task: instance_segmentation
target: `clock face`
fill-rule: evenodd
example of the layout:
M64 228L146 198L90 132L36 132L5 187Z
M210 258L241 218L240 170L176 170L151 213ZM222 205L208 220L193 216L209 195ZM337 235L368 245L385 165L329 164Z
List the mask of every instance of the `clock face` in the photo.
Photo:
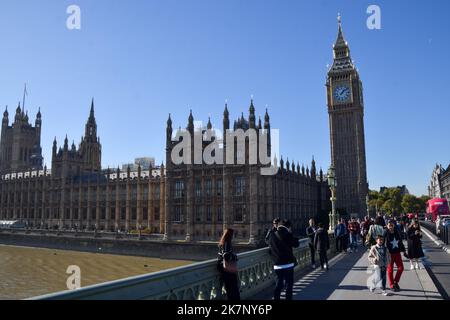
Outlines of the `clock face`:
M350 96L350 89L348 86L342 85L344 86L339 86L335 88L334 93L334 98L339 102L343 102L348 100Z

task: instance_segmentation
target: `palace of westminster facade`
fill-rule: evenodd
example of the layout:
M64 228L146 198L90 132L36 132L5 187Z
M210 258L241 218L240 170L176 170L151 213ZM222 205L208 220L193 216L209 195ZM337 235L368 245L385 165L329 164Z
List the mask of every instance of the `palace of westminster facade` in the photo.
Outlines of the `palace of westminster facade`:
M263 238L274 217L291 219L295 232L303 231L309 218L320 215L327 217L331 206L329 187L321 169L318 173L313 159L310 169L281 159L275 161L277 169L275 175L262 175L260 171L263 165L245 160L243 164L206 164L203 160L198 164L176 164L172 162L171 154L176 144L170 115L167 122L166 141L166 164L143 171L139 165L137 170L103 169L100 164L102 151L92 102L90 114L85 127L85 133L78 147L69 144L66 136L63 146L58 148L56 138L53 144L51 170L41 166L43 162L40 141L42 118L39 110L33 127L29 122L28 116L18 105L13 124L9 126L9 114L6 109L3 116L0 149L0 220L19 220L35 228L104 230L109 231L146 229L151 233L164 235L164 239L194 241L217 240L225 228L234 228L237 239L251 243ZM364 214L366 196L368 189L365 158L362 88L362 83L350 57L350 52L339 20L339 33L334 49L334 63L328 74L327 87L332 163L336 171L338 205L352 213ZM255 108L251 100L248 119L242 115L231 128L227 104L223 114L223 132L251 129L266 136L269 151L271 142L270 118L267 109L263 120L256 121ZM194 141L194 118L191 111L186 129ZM248 139L244 142L248 152L250 143ZM212 129L212 122L208 121L207 129ZM223 144L223 153L227 150Z
M3 114L1 145L0 220L19 220L35 228L104 230L109 231L147 229L152 233L163 234L166 239L215 240L220 236L224 228L233 227L237 232L237 238L251 242L262 238L272 219L278 216L291 219L296 229L304 227L310 217L327 212L329 205L329 192L322 171L318 173L313 159L310 170L280 159L278 173L274 175L260 175L260 165L250 165L248 160L243 164L224 164L176 165L171 162L170 153L176 143L172 137L172 118L167 121L166 165L143 170L138 166L137 171L101 169L101 146L92 102L90 114L85 127L85 133L78 147L73 144L69 146L67 136L62 147L58 148L56 138L53 144L51 169L43 168L40 143L41 113L37 115L34 128L29 122L28 117L18 106L13 124L9 127L9 115L7 110ZM258 133L262 128L261 120L255 125L255 110L252 100L248 121L242 116L234 125L234 129L255 129ZM228 109L226 105L223 119L224 131L230 129ZM194 120L191 112L186 130L194 132ZM270 119L266 111L264 126L265 132L270 132ZM212 129L209 121L207 129Z

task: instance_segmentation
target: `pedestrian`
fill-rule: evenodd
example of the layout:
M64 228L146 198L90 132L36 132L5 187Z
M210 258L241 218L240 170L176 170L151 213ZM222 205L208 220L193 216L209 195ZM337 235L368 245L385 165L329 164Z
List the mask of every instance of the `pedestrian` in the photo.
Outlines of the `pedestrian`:
M378 221L380 222L382 227L385 227L386 225L385 220L382 213L379 212L377 215L376 220L375 218L376 222L378 218L382 219Z
M410 260L410 266L411 270L417 269L421 269L418 262L420 258L424 257L421 240L422 236L420 227L419 223L416 219L412 219L412 221L407 231L408 256ZM415 264L412 263L415 262Z
M314 219L310 219L309 222L309 226L306 230L307 237L309 238L309 244L311 259L311 265L313 269L316 267L315 262L315 258L316 250L314 245L314 241L317 229L316 228Z
M369 216L365 216L365 218L363 222L362 221L360 230L361 229L362 244L364 247L365 243L366 239L367 239L367 235L369 231L369 229L372 224L372 222Z
M386 269L390 262L390 255L388 250L384 244L384 238L382 235L378 235L376 239L376 244L372 246L369 253L368 258L374 269L377 275L373 279L377 280L370 284L370 291L373 293L379 281L381 279L381 287L383 296L388 296L386 289Z
M286 300L292 300L294 273L294 269L297 264L297 261L293 253L293 248L299 247L299 238L294 237L290 229L291 227L289 220L282 220L279 225L276 232L271 236L269 241L270 253L274 263L274 270L277 277L276 287L274 291L274 300L280 300L281 292L284 287L286 287Z
M349 235L350 239L350 252L357 252L358 243L357 245L357 243L358 235L360 231L360 226L359 224L353 216L348 226Z
M237 255L233 252L232 245L232 241L234 232L233 229L226 229L223 235L220 240L219 244L218 265L218 269L220 273L221 277L221 283L224 284L227 295L228 300L235 301L240 300L240 294L238 282L238 266L237 264L238 260Z
M322 223L319 223L317 232L315 233L314 242L314 246L315 250L319 253L319 257L322 271L324 269L329 270L328 262L327 253L330 247L329 242L329 238L328 233L324 228Z
M385 231L383 224L384 220L382 216L378 215L376 219L374 224L370 226L366 241L366 246L370 248L374 245L376 244L376 240L378 236L383 236Z
M267 233L265 239L266 244L268 245L270 240L270 238L277 229L279 224L280 220L279 218L275 218L272 223L272 227Z
M346 252L349 246L350 238L348 230L349 221L344 220L344 224L346 232L345 233L343 243L343 251Z
M345 225L345 221L343 218L339 221L341 222L336 226L334 233L336 242L336 248L338 254L344 250L344 244L345 236L347 232L347 229Z
M405 255L405 249L400 231L395 227L395 221L391 220L388 224L387 229L385 236L386 241L386 245L390 254L391 259L387 269L388 277L391 290L397 292L401 290L399 284L401 276L404 270L404 267L401 255L402 251ZM394 263L396 266L398 268L394 279Z

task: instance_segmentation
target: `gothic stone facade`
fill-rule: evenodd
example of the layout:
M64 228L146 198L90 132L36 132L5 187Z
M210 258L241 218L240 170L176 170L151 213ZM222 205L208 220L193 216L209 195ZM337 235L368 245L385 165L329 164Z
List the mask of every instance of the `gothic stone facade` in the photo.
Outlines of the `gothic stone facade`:
M92 101L90 115L85 128L85 134L77 149L74 143L69 149L67 136L63 147L58 149L56 139L53 144L52 163L51 171L46 168L36 170L33 166L3 173L0 183L0 220L20 220L27 223L30 227L55 228L97 229L111 231L117 230L148 229L154 233L164 233L165 208L164 195L164 166L133 172L129 169L124 171L116 170L101 170L101 147L100 140L97 136L97 126L94 114L94 105ZM1 163L5 167L10 168L12 160ZM2 134L2 147L4 137Z
M368 193L368 187L366 167L366 161L364 127L364 107L362 82L350 56L350 49L343 35L340 20L337 40L334 46L334 62L328 73L326 85L329 117L332 165L334 166L337 184L337 209L344 210L348 213L361 216L366 214L366 197Z
M9 115L7 107L3 115L1 132L0 153L0 173L7 173L13 171L19 171L31 169L36 170L42 169L42 151L40 142L41 140L41 126L42 122L40 109L37 114L34 128L29 122L28 113L21 109L20 103L16 110L14 121L9 127Z
M173 141L172 119L170 117L167 123L166 186L166 204L167 222L166 237L173 239L199 240L204 239L217 239L225 228L234 228L237 239L253 242L263 237L273 218L278 217L290 219L293 223L293 228L297 233L306 227L308 219L321 213L326 215L329 209L329 189L321 171L317 174L314 159L310 170L281 159L277 173L273 175L261 175L261 164L250 164L248 154L249 142L246 138L246 147L245 164L204 164L186 164L174 165L170 155L174 147L180 141ZM255 123L255 109L252 100L248 120L242 115L234 124L233 131L239 129L246 130L250 128L262 133L268 135L267 141L270 149L270 119L266 110L264 125ZM230 124L228 108L226 105L223 117L223 133L230 129ZM187 131L194 140L194 119L191 112L188 120ZM226 159L226 144L231 141L223 141L222 153ZM208 121L207 129L212 129L211 121ZM194 163L192 151L190 163ZM203 151L206 145L202 145Z
M310 170L280 159L278 172L272 176L261 176L260 165L243 164L239 165L174 165L170 159L170 150L175 143L172 139L172 125L170 117L167 126L167 164L145 170L103 170L101 166L101 146L94 114L94 106L92 102L91 111L85 129L85 134L77 149L74 142L69 149L67 136L62 147L58 149L56 139L53 144L52 169L34 170L31 165L27 170L13 171L3 175L0 184L0 220L20 220L32 227L94 229L111 231L145 229L157 234L164 234L165 239L202 240L217 240L225 228L231 227L237 230L237 239L252 242L261 238L274 217L288 218L292 220L297 231L305 227L309 218L320 213L327 213L329 209L329 191L321 171L317 175L314 159ZM242 117L235 124L235 129L254 127L262 131L261 121L255 126L253 102L248 122ZM266 112L264 129L270 132L270 119ZM224 128L229 128L228 109L224 115ZM194 130L192 113L189 118L188 130Z

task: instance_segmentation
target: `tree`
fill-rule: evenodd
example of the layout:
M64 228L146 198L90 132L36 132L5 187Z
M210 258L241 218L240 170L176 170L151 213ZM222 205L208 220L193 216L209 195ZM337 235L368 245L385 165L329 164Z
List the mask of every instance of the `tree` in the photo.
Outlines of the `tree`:
M417 209L420 205L419 203L419 199L413 195L407 194L403 196L403 198L401 204L403 211L403 213L415 213Z

